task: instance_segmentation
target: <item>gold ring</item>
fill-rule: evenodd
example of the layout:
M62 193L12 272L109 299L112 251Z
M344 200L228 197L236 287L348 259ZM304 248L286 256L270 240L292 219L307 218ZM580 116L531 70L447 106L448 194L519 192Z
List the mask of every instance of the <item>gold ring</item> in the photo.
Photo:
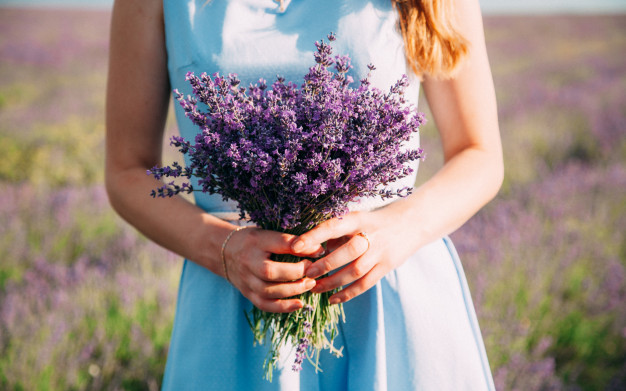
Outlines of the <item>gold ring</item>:
M357 236L361 236L362 237L367 241L368 245L368 247L366 251L369 250L370 246L370 240L368 236L365 232L361 232L357 233Z

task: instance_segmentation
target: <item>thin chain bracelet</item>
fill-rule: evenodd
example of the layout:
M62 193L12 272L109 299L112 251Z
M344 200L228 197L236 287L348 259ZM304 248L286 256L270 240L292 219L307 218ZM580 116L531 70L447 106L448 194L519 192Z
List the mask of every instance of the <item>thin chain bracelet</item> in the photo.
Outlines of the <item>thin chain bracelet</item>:
M221 258L223 267L224 275L227 281L231 282L228 275L226 263L225 253L225 249L227 244L233 235L237 232L250 227L251 226L240 226L229 233L222 244L221 249Z

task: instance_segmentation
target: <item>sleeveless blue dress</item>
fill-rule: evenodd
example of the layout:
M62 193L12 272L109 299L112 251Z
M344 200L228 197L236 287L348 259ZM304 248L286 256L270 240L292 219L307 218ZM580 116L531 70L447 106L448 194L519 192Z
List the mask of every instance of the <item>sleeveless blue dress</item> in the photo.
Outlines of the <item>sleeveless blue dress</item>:
M180 282L175 320L162 390L360 390L494 390L493 382L465 276L453 245L448 238L442 238L422 248L395 271L391 272L370 290L345 304L346 323L341 324L336 346L343 346L343 357L337 358L323 351L320 361L322 372L317 372L305 361L301 373L291 371L294 351L285 351L283 362L271 383L263 379L262 365L268 346L256 345L243 312L251 310L251 303L225 280L191 261L185 261ZM244 87L263 78L272 83L278 74L299 84L313 61L314 41L324 39L331 30L338 38L333 44L335 54L348 54L353 62L352 77L359 81L367 72L367 64L372 63L377 67L371 80L373 85L385 90L404 74L409 74L404 58L402 38L395 28L398 16L388 0L285 0L283 10L274 0L164 0L165 33L171 86L186 94L192 93L184 76L189 71L227 74L238 73ZM206 211L226 220L236 220L238 214L233 203L223 202L220 196L196 194L196 203ZM181 135L191 141L198 130L176 104L176 114ZM371 209L384 205L380 200L366 199L352 205L351 209ZM412 86L405 95L417 105L419 83L412 79ZM407 177L397 186L411 185L416 177Z

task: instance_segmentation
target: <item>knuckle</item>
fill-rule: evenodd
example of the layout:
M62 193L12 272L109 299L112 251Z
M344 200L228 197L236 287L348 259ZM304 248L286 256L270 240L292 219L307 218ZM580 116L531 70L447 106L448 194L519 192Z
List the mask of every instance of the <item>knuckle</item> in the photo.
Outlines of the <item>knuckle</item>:
M368 271L366 265L362 262L354 262L352 266L352 268L351 272L352 276L358 278L364 276L367 272Z
M265 298L272 298L274 294L274 292L271 287L267 286L263 286L265 287L261 288L260 295Z
M346 302L350 300L356 296L355 294L350 291L346 290L344 290L340 298L341 298L342 302Z
M360 254L360 248L354 240L349 240L345 245L349 255L354 256L358 256L356 255Z
M264 262L261 264L260 271L260 277L264 279L265 280L271 280L274 276L274 271L272 265L268 262Z
M290 243L294 236L294 235L289 234L285 233L280 233L279 236L278 236L283 244L287 244Z
M256 244L259 242L260 234L261 236L260 230L256 229L245 229L247 230L242 230L247 233L246 238L247 241L252 244Z
M324 274L332 270L332 264L331 259L327 258L322 261L322 269Z

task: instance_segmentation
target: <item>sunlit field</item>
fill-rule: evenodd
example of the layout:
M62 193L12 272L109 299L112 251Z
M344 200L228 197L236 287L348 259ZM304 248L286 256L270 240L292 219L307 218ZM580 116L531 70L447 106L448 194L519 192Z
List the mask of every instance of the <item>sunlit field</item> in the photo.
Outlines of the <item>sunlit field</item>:
M626 15L605 16L489 17L485 20L487 41L497 93L506 167L506 180L498 197L453 236L467 274L498 390L626 390L626 57ZM0 8L0 390L158 390L163 373L174 312L181 260L138 235L110 209L103 186L104 89L106 80L109 13L100 11L46 11ZM421 136L429 157L420 166L419 182L425 181L442 163L435 129L432 122L423 128ZM167 148L166 162L176 158L176 152ZM167 133L176 132L171 118Z

